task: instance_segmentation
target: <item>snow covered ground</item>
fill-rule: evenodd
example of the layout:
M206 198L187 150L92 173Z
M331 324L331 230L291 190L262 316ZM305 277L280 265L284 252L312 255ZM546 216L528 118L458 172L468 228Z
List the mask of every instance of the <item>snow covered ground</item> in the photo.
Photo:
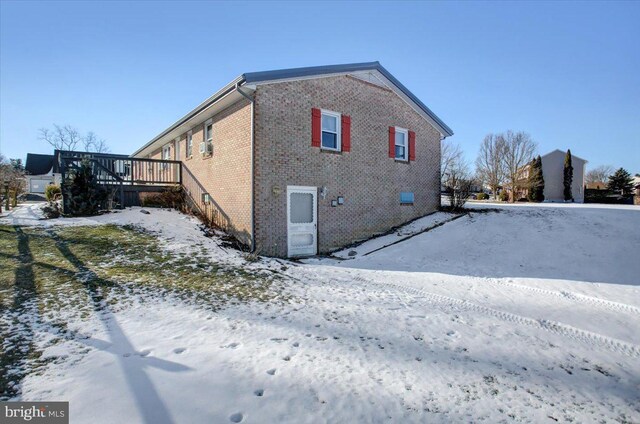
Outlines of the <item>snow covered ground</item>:
M353 259L360 256L365 256L391 245L401 242L416 235L429 230L452 220L459 216L459 214L444 212L436 212L415 220L388 234L383 235L367 240L356 246L346 248L332 254L332 256L343 259Z
M133 224L151 230L170 253L203 249L215 260L276 272L284 277L284 291L272 302L235 303L214 311L178 298L136 293L104 300L107 307L80 319L64 310L42 317L18 317L33 326L35 341L54 361L23 379L21 400L70 400L71 423L98 422L188 423L233 422L581 422L640 422L640 276L637 257L640 246L640 208L579 205L501 206L499 213L479 211L373 253L346 261L321 259L302 264L270 259L247 263L242 254L225 248L218 238L204 238L194 220L174 212L151 209L148 216L136 209L89 219L39 221L36 207L19 210L0 224L74 225ZM63 318L74 337L50 346L46 321Z

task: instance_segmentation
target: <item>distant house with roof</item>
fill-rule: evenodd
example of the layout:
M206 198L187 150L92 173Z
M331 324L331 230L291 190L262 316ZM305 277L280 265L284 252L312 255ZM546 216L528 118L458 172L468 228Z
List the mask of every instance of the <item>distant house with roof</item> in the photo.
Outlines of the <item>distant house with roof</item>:
M545 201L556 202L564 202L564 161L566 152L558 149L541 156L543 176L545 185L544 190ZM586 160L572 154L572 158L573 176L571 189L574 202L580 203L584 203L584 180Z
M564 161L566 152L558 149L541 156L543 179L544 177L544 195L545 201L552 202L564 202ZM573 173L572 184L572 193L573 201L579 203L584 203L584 193L585 185L584 180L585 172L585 168L587 161L572 154L571 156L572 160ZM528 193L527 182L529 174L530 164L528 164L522 168L521 178L519 184L519 188L515 199L526 198ZM601 183L605 188L607 184Z
M608 188L608 182L600 181L596 181L594 182L589 182L585 184L585 188L591 190L607 190Z
M46 187L51 184L55 184L59 183L60 174L54 173L54 156L51 155L28 153L25 166L26 180L27 189L29 193L38 194L44 194Z

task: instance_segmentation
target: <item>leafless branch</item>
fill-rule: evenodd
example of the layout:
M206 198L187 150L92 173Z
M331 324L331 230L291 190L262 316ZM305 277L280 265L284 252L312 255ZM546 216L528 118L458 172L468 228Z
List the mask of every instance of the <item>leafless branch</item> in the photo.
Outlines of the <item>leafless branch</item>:
M79 131L70 125L60 126L54 123L53 129L43 128L39 130L40 134L38 139L45 141L58 150L75 150L80 144L84 151L103 153L109 152L109 147L104 139L99 139L93 131L88 133L84 136L80 135Z
M588 171L585 176L585 183L592 183L603 182L606 184L610 175L614 173L613 167L609 165L604 165L597 167Z
M476 160L476 172L479 180L488 185L492 192L494 199L496 198L498 189L504 183L505 173L505 168L503 158L505 151L505 140L502 135L488 134L482 142L478 156Z
M441 183L444 187L446 181L449 177L449 173L451 169L457 162L461 160L462 156L462 151L460 145L456 144L443 140L441 143Z
M515 202L518 188L526 186L526 179L523 175L524 167L532 160L537 148L537 144L532 139L529 134L522 132L514 132L510 130L498 136L504 138L504 148L503 161L506 174L506 179L511 191L511 201Z

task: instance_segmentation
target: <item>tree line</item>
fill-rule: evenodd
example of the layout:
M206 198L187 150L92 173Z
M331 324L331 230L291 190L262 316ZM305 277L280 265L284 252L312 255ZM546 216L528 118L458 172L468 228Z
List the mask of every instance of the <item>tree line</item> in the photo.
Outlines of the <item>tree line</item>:
M544 202L544 179L541 156L536 154L538 145L527 132L509 130L501 133L489 133L484 137L474 164L475 170L466 160L459 145L444 141L441 145L441 183L443 191L450 197L452 209L461 208L474 190L482 192L484 187L488 187L494 199L498 199L499 192L502 200L516 201L519 193L527 191L527 200L534 202ZM610 191L625 196L631 194L633 189L631 175L621 167L614 174L612 166L601 166L586 173L585 183L604 181ZM563 175L563 192L565 201L573 201L572 187L574 170L572 163L571 151L569 149L565 155Z
M510 130L505 132L496 134L490 133L482 141L478 155L475 162L475 173L465 159L459 145L443 141L441 153L441 183L444 190L452 199L452 205L454 209L462 206L471 193L473 186L481 186L487 184L495 200L499 189L507 186L512 193L511 201L515 201L515 195L520 189L529 188L530 184L528 179L523 179L523 169L528 165L534 165L534 155L537 149L537 144L528 133L521 131L516 132ZM543 185L536 185L537 193L541 192ZM455 196L460 197L461 205L456 201Z

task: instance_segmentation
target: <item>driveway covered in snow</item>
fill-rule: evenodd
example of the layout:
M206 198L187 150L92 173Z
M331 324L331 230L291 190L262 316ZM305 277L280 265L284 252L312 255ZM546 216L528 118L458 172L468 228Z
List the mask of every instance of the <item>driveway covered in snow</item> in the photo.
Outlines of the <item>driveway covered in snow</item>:
M373 253L350 260L323 259L304 264L267 259L249 263L242 254L229 249L216 237L204 237L193 220L174 212L154 210L147 216L136 210L80 220L36 221L34 211L0 221L4 284L2 319L4 368L21 378L9 378L16 400L70 400L71 422L207 423L212 422L506 422L605 421L638 422L640 415L640 293L635 252L640 244L640 209L611 207L508 206L495 213L479 211ZM10 282L32 275L40 285L14 288ZM11 349L11 342L32 354L24 360ZM47 291L67 288L67 297L47 296ZM104 257L94 261L88 253L99 248ZM113 240L94 244L105 233ZM26 224L46 224L44 228L19 227ZM443 222L441 214L428 222ZM106 224L129 224L120 229Z

